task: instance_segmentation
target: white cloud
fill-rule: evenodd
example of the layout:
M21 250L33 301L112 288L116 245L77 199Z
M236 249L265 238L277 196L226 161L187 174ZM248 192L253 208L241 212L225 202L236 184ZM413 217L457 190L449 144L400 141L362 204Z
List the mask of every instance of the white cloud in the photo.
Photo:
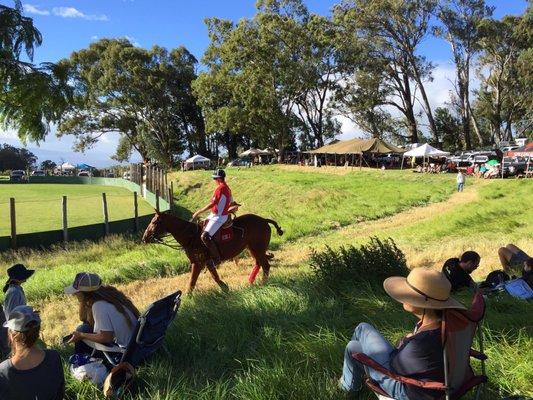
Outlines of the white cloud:
M24 4L24 6L23 7L25 12L29 14L40 15L50 15L50 11L42 9L41 9L37 6L29 4Z
M94 36L91 36L91 40L95 41L99 39L100 38L96 35L92 35Z
M105 15L92 15L86 14L73 7L53 7L52 11L54 15L65 18L79 18L92 21L107 21L110 19Z
M131 37L127 35L126 35L122 37L128 40L128 41L134 45L134 46L139 47L141 46L139 42L133 37Z
M3 130L0 129L0 139L17 139L18 137L17 132L14 130L13 129Z

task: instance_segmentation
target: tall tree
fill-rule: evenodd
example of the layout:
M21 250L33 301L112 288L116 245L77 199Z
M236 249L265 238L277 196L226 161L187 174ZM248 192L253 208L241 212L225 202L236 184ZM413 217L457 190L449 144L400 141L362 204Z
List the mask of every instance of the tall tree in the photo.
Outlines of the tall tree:
M451 45L456 71L455 89L459 101L460 107L462 128L464 132L465 143L467 149L472 149L471 125L474 128L479 144L484 145L484 140L473 114L470 99L471 68L475 55L479 52L481 35L479 30L481 22L492 15L493 8L486 6L484 0L443 0L438 9L438 17L443 25L434 29L436 35L444 38Z
M42 141L49 131L49 123L58 120L69 98L69 94L64 71L56 65L48 63L37 66L32 63L34 48L42 44L42 36L33 23L32 19L24 16L21 1L15 0L15 7L11 8L0 4L0 127L16 129L21 140ZM29 61L22 60L24 54Z
M34 166L37 160L37 158L33 153L28 150L24 148L19 148L6 144L0 146L0 171L19 169L23 170Z
M436 139L436 128L430 103L424 85L431 77L432 64L418 54L418 47L429 33L431 17L435 7L435 0L412 0L399 2L391 0L345 0L335 8L336 21L344 27L347 37L355 43L362 40L370 61L362 63L359 70L365 75L375 75L372 80L365 79L361 82L383 82L381 92L388 93L382 104L393 107L403 115L407 124L407 139L412 142L418 142L419 129L415 107L420 92L421 104L427 118L431 134ZM368 92L370 87L362 90Z
M77 149L84 150L93 145L107 132L118 132L122 136L115 159L126 160L133 149L140 153L145 162L152 161L171 166L175 162L175 158L184 151L187 141L193 149L205 150L205 135L203 121L190 86L195 77L196 60L184 47L168 51L155 45L150 51L136 47L124 39L113 40L103 39L78 52L73 53L70 58L60 63L68 69L70 80L74 88L74 100L62 119L59 128L60 134L71 134L75 136Z
M512 137L512 127L521 121L527 113L525 103L527 96L527 90L520 79L520 72L518 68L518 59L521 53L530 47L521 31L520 27L523 17L506 16L500 21L488 19L480 23L481 41L481 50L478 65L478 74L480 78L480 88L477 92L478 96L474 108L479 116L484 118L489 122L491 129L491 142L496 143L502 140L510 141Z

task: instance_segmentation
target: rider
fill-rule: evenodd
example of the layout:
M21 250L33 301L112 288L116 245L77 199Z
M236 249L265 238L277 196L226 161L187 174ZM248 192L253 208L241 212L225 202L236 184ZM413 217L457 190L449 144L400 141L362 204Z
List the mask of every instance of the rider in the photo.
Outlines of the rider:
M231 191L225 181L226 175L224 169L216 169L212 176L217 186L209 204L194 213L192 217L194 219L206 211L212 210L208 218L208 222L203 231L201 237L202 241L207 248L211 256L211 267L214 268L220 264L221 258L219 251L213 240L214 236L219 229L228 219L229 212L228 211L233 201Z

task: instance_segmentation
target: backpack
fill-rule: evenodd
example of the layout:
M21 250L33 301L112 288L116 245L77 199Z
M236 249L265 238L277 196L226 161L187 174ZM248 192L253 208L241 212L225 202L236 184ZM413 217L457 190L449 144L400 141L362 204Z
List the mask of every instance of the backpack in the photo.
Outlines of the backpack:
M510 276L502 270L495 270L497 271L493 271L487 275L486 279L478 286L481 288L485 288L492 289L496 288L499 285L510 280Z

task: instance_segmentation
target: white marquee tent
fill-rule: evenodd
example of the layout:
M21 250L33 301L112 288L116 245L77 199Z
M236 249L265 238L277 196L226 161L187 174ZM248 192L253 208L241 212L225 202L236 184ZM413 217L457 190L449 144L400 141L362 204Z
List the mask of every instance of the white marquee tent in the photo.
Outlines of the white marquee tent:
M408 151L403 154L402 161L402 168L403 170L404 157L423 157L423 163L425 164L427 158L433 157L434 158L445 157L451 154L450 153L437 149L426 143L420 146Z
M208 168L211 164L211 160L201 155L195 155L184 161L185 166L187 166L186 170L191 169L195 170L194 169L198 168L202 169Z

